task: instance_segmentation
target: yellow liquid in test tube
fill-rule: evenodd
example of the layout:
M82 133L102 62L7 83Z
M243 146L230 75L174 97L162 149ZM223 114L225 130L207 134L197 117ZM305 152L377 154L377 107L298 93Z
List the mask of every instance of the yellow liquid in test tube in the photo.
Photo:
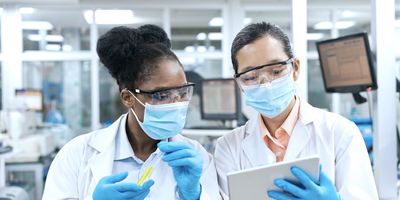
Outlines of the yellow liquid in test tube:
M146 179L149 177L153 170L153 167L151 166L147 168L146 169L144 173L137 183L137 185L142 186Z
M150 167L146 168L143 174L140 178L138 182L137 181L137 185L142 186L143 184L148 178L151 174L153 170L153 166L157 164L161 159L163 155L164 154L161 154L154 163Z

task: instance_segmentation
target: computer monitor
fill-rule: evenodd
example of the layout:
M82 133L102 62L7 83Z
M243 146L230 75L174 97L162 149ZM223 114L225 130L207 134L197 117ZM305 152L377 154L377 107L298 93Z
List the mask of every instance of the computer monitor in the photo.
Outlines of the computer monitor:
M29 89L18 89L16 90L15 91L16 99L21 103L22 103L25 109L35 111L39 111L39 112L43 111L43 95L41 90Z
M241 110L240 101L240 92L234 79L203 79L201 85L201 115L202 119L215 120L238 120Z
M359 33L329 40L321 41L316 43L319 56L320 64L324 82L324 85L327 92L346 93L356 93L370 89L377 89L377 83L370 50L367 33Z

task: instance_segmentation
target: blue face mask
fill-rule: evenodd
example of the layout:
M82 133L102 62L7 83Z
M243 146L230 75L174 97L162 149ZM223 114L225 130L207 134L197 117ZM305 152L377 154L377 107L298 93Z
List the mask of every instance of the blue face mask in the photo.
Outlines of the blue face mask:
M130 108L140 126L147 135L151 138L155 140L163 140L175 136L181 132L185 124L186 120L186 116L189 104L189 101L167 104L156 105L144 104L139 100L132 94L145 108L144 111L144 117L143 122L141 122L132 108Z
M259 112L264 116L269 118L273 118L277 116L285 110L289 106L290 102L294 96L295 92L294 82L290 76L286 76L275 80L270 83L252 86L244 86L243 88L245 95L246 104Z

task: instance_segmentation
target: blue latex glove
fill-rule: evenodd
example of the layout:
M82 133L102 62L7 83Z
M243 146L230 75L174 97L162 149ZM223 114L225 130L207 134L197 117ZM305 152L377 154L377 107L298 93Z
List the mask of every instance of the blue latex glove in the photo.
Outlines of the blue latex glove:
M116 200L142 200L148 195L150 191L150 187L154 184L154 180L149 180L145 182L142 186L138 186L137 184L133 183L121 183L120 181L124 180L128 175L127 171L122 173L115 174L102 178L97 185L93 193L93 200L107 200L111 199Z
M200 182L200 178L202 174L203 160L200 154L190 146L188 144L181 142L159 142L158 145L160 151L164 152L163 160L167 162L172 168L174 176L176 180L179 193L180 197L185 200L194 199L196 200L200 198L201 190Z
M297 178L301 185L295 184L283 179L275 179L274 183L277 187L281 188L284 192L272 191L268 191L269 197L279 200L291 200L296 199L314 200L318 199L329 200L340 200L340 197L336 190L334 185L326 174L322 172L321 167L320 168L320 178L319 183L311 178L308 174L298 167L295 166L291 168L292 174Z

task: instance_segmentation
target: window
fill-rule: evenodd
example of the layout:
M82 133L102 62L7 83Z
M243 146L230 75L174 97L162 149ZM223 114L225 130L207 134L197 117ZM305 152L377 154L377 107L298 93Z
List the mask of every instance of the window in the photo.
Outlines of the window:
M79 9L65 8L61 9L57 8L51 9L38 9L32 8L31 12L21 12L22 17L23 37L23 51L61 51L66 52L75 51L90 50L90 25L86 20L84 14L84 10Z
M201 53L210 52L221 51L222 47L221 46L223 36L222 33L223 20L221 16L221 10L180 10L172 10L171 21L171 33L172 49L178 51L183 51L189 53Z
M55 109L61 114L63 121L71 127L75 132L90 127L91 119L91 100L90 89L91 85L90 78L90 61L48 61L44 62L40 61L36 61L32 62L23 62L23 88L39 89L43 91L43 103L44 105L43 118L46 122L50 109Z

